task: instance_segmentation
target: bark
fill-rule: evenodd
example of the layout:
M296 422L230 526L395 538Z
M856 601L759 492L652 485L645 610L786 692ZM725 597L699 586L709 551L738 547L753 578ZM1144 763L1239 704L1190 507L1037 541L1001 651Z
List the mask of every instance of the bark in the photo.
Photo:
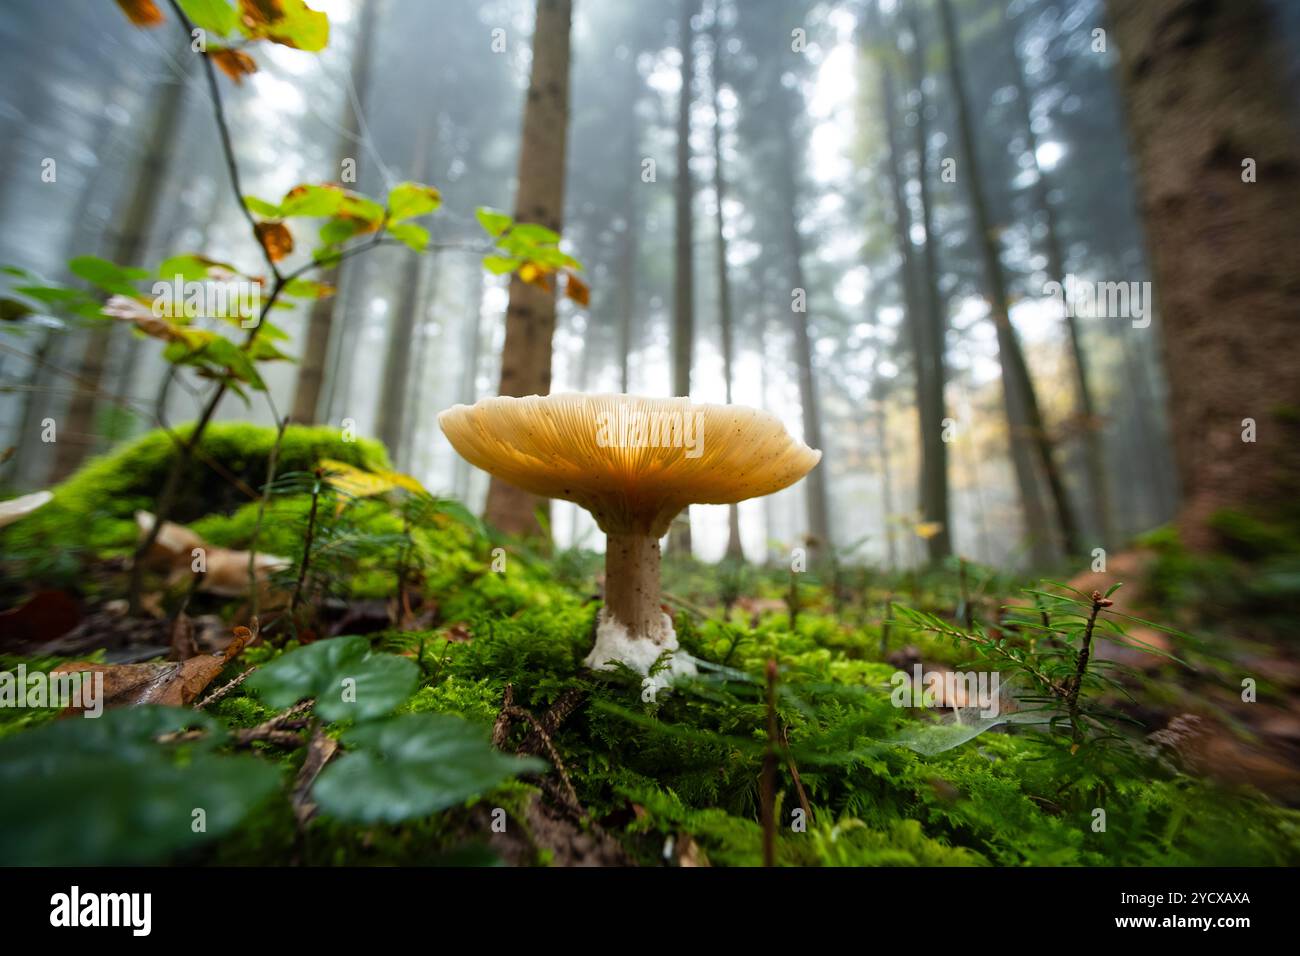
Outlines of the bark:
M467 300L469 311L466 322L463 352L466 358L463 366L457 401L464 404L473 404L477 399L477 377L481 354L481 315L483 275L476 261L471 263L468 272ZM469 498L470 464L461 455L455 455L453 487L457 498L463 502Z
M909 26L913 35L911 62L912 85L919 97L914 128L914 147L917 159L917 175L925 241L922 247L920 283L915 320L921 430L922 476L920 492L921 511L924 521L938 523L940 531L925 542L930 564L937 564L952 554L948 449L944 438L946 367L946 309L939 292L939 272L927 167L928 145L928 125L926 115L924 45L913 5L909 11Z
M1091 526L1100 531L1100 545L1108 547L1116 543L1102 433L1103 426L1093 398L1087 356L1083 349L1078 320L1068 308L1063 314L1075 394L1075 410L1091 508ZM1030 93L1015 40L1014 27L1008 23L1004 26L1021 120L1025 131L1027 150L1034 159L1034 169L1037 174L1032 191L1034 204L1045 226L1045 249L1050 277L1064 286L1066 275L1065 257L1060 242L1056 213L1050 198L1047 174L1038 164L1037 156L1039 141L1034 129Z
M690 118L694 73L692 18L699 9L700 0L681 0L678 46L681 54L676 153L674 285L672 351L673 395L689 398L694 338L693 184L690 168ZM688 507L674 520L669 537L669 554L691 554L691 530Z
M720 335L722 348L725 400L728 405L733 401L732 391L734 351L733 318L728 261L728 247L725 230L725 215L723 207L726 185L723 167L719 91L722 84L721 39L718 11L715 6L712 30L712 104L714 119L712 140L713 154L713 183L716 207L716 263ZM743 550L740 537L738 506L734 503L728 506L728 538L726 557L743 560Z
M1080 543L1066 488L1055 459L1051 440L1044 426L1035 391L1015 330L1010 321L1006 280L1000 257L1000 251L981 185L980 168L963 76L961 52L949 0L939 0L939 12L948 58L949 78L956 104L959 138L965 167L957 177L964 181L971 209L976 242L981 254L985 275L985 289L997 335L1012 443L1028 442L1045 479L1066 554L1080 554ZM1026 487L1019 465L1017 471L1023 495ZM1014 415L1024 422L1018 435Z
M538 223L559 232L562 226L569 102L569 81L571 0L538 0L530 81L524 112L515 213L516 221ZM516 274L511 277L504 346L502 352L499 394L512 396L543 395L550 392L552 349L556 309L554 290L523 282ZM545 501L493 478L490 485L485 516L487 521L506 533L537 535L544 533L535 512Z
M315 424L320 413L322 389L338 301L332 296L314 301L308 318L291 413L292 421L302 424ZM356 48L351 65L351 81L356 103L364 106L370 82L379 0L364 0L360 8ZM357 157L360 122L351 95L346 98L342 120L342 131L337 149L335 169L341 170L344 160ZM337 285L342 272L336 268L319 276L320 281Z
M1222 509L1243 509L1275 514L1296 502L1300 476L1300 376L1295 375L1295 303L1300 286L1294 253L1300 246L1300 138L1289 105L1271 5L1261 0L1214 2L1183 0L1111 0L1112 40L1121 51L1121 79L1138 169L1140 203L1148 232L1155 289L1159 295L1173 446L1183 502L1177 523L1187 546L1203 551L1217 544L1210 520ZM1254 160L1256 182L1243 182L1243 161ZM1255 421L1256 442L1243 441L1244 419Z
M794 114L787 89L781 88L774 93L783 115L778 124L781 130L778 180L782 193L786 250L791 270L792 290L804 290L807 310L807 288L802 264L803 244L797 218L798 191L795 179L795 144L793 136ZM791 307L790 318L794 338L805 444L813 448L824 450L819 407L813 367L812 342L808 312L797 312ZM829 528L826 465L822 464L810 472L803 481L807 510L808 552L815 557L820 552L828 553L832 543Z
M403 266L400 296L391 321L380 387L381 391L375 429L376 435L386 447L393 461L400 466L405 461L406 453L403 443L407 392L417 325L426 303L424 292L427 257L407 251L403 253L407 258ZM418 134L412 166L414 180L422 180L429 165L429 140L432 134L428 126L423 126Z
M639 213L637 201L638 190L631 187L624 192L624 215L625 227L619 267L620 311L618 334L618 349L621 392L627 395L630 391L630 356L634 331L636 307ZM640 89L640 78L637 69L635 52L628 56L630 77L629 93L626 170L630 172L638 168L640 152L639 131L635 106Z
M187 51L181 60L187 66L184 75L167 84L162 91L138 172L134 180L110 253L111 260L121 265L138 266L157 214L168 164L184 117L183 106L191 67L197 57ZM77 368L78 386L63 422L59 423L51 481L61 481L73 472L96 446L96 413L99 406L98 398L116 323L103 319L96 323L85 338L85 346Z

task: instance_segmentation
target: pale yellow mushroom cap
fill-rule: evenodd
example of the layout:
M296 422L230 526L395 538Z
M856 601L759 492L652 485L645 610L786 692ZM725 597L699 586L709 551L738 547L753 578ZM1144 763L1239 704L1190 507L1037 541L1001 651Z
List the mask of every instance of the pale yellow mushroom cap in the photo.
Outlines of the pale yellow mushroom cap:
M773 493L798 481L818 463L822 454L790 436L776 416L746 406L693 404L687 398L660 399L623 395L557 394L548 396L486 398L471 406L457 405L441 413L438 421L454 448L470 463L529 493L572 501L589 511L605 533L665 534L673 518L688 504L726 504Z

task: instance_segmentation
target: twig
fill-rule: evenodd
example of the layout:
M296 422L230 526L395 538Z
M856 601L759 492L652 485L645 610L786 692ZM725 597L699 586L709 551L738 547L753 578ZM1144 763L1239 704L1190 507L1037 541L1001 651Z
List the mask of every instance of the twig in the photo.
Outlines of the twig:
M297 578L289 609L289 616L292 624L295 613L300 602L302 589L310 564L310 558L320 494L323 482L324 470L318 467L315 471L315 482L313 486L311 503L305 537L304 547Z
M222 686L194 705L194 710L203 710L208 706L222 700L241 684L257 669L256 665L248 668L236 677Z
M1080 689L1088 667L1095 623L1102 609L1112 606L1113 602L1106 598L1098 591L1094 591L1091 596L1092 604L1089 617L1084 632L1076 664L1075 673L1070 682L1066 698L1067 711L1071 722L1073 739L1076 745L1081 740L1083 729L1080 719L1079 704Z
M288 417L278 420L277 434L269 456L266 481L259 502L257 515L249 547L249 556L248 569L250 594L249 599L251 616L257 616L259 608L259 590L256 572L256 553L265 510L269 499L274 481L282 441L288 422Z

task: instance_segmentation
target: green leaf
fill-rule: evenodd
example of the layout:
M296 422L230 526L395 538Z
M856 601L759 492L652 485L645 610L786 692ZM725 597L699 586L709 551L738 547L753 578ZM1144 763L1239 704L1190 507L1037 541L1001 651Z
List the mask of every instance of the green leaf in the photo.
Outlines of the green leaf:
M341 188L326 185L302 184L291 189L285 196L280 206L282 217L330 217L339 213L347 197Z
M244 205L255 214L268 218L279 219L285 215L284 210L279 206L254 196L249 195L243 197Z
M479 207L476 211L476 218L484 230L492 237L499 237L512 225L513 219L510 215L487 207Z
M78 277L86 280L110 292L127 295L136 295L138 291L132 283L150 276L149 270L120 266L96 256L79 256L68 261L69 270Z
M74 302L83 301L87 299L86 293L79 289L74 289L62 286L37 286L26 285L14 287L13 291L46 304L57 305Z
M239 25L242 32L253 38L262 38L293 48L311 52L319 52L328 44L329 32L329 22L326 14L310 9L303 0L279 0L278 5L262 4L253 5L255 9L272 11L271 15L262 19L243 18Z
M389 713L414 692L418 678L418 668L413 661L394 655L372 653L367 639L359 635L324 640L290 651L259 670L248 682L248 686L259 694L269 706L283 708L310 697L316 697L315 712L325 720L366 720Z
M441 195L435 187L413 182L404 182L394 187L389 194L387 204L391 220L395 222L428 214L435 211L441 204Z
M524 242L536 244L557 244L560 240L560 235L555 231L536 223L516 223L511 231L511 237Z
M224 731L211 716L190 709L145 706L106 711L97 719L70 719L55 722L0 740L0 792L4 793L5 814L0 815L0 865L92 865L160 862L230 832L277 788L281 777L275 767L249 756L223 757L207 753L225 739ZM192 728L205 731L199 739L171 747L155 742L158 735ZM205 829L195 833L194 809L203 809ZM178 764L176 751L184 752L187 758Z
M396 223L389 228L389 233L394 237L415 251L422 252L428 247L430 236L428 230L416 224L410 223Z
M225 0L178 0L182 9L195 26L221 36L228 34L236 28L238 21L237 11Z
M319 299L331 296L335 291L334 287L328 284L300 277L293 279L286 283L283 290L284 294L295 297Z
M0 321L9 322L21 320L27 316L33 314L33 310L26 304L16 299L5 297L0 297Z
M486 730L447 714L408 714L350 729L341 738L350 751L325 768L313 788L313 795L322 811L340 820L366 824L381 822L393 823L421 817L457 805L495 787L518 774L543 771L547 765L538 759L509 757L492 747Z
M164 260L159 266L157 272L158 278L171 282L179 274L185 282L198 282L207 279L211 263L195 255L177 255Z
M507 274L514 271L522 264L521 260L514 258L509 258L493 255L483 257L482 264L486 269L494 274Z
M324 224L321 228L319 234L321 241L327 246L333 246L343 243L356 234L361 224L354 220L342 219L334 219Z

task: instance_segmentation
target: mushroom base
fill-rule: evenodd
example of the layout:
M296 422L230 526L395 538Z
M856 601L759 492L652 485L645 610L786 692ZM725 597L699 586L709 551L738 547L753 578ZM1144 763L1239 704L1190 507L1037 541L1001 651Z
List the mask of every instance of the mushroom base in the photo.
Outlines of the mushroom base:
M615 670L614 661L620 662L640 674L647 675L649 684L656 690L670 686L676 676L693 676L697 673L693 660L678 649L676 634L669 616L660 612L663 641L657 642L634 636L619 620L610 615L608 609L602 609L598 615L595 646L583 661L591 670ZM669 664L652 677L648 676L656 661L667 652L672 655Z

